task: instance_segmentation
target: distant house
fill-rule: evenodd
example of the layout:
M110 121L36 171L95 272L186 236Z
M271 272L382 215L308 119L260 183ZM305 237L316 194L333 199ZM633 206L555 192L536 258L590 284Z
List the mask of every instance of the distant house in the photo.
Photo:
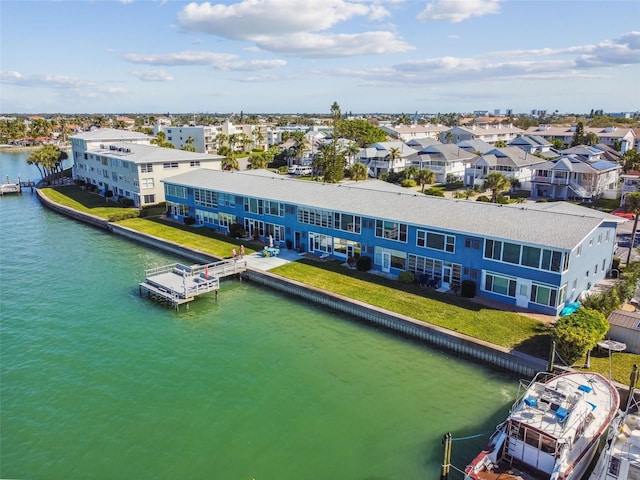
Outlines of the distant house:
M559 156L559 153L553 148L551 143L541 137L533 135L519 136L507 144L510 146L514 146L519 148L526 152L547 158L551 158Z
M616 310L610 314L609 318L610 328L606 338L626 344L626 352L636 354L640 354L640 312L630 312L623 310Z
M406 145L414 149L419 150L425 147L432 145L437 145L442 143L436 138L416 138L405 142Z
M561 200L574 199L582 201L588 201L602 197L611 198L616 198L618 193L618 183L621 167L616 163L600 159L601 151L593 147L579 146L562 151L562 156L537 166L531 189L532 196Z
M464 184L469 187L480 187L484 182L485 177L491 173L497 172L502 174L510 180L519 180L521 189L528 190L531 188L531 183L538 165L546 161L516 147L510 146L502 148L494 148L473 161L469 163L465 171Z
M444 144L438 143L423 148L419 151L407 157L408 165L421 169L426 169L435 173L435 183L444 183L451 179L458 181L462 181L464 177L466 165L476 160L478 156L461 148L457 145L453 144Z
M407 158L418 151L399 141L390 141L388 142L380 142L373 144L369 147L361 149L357 156L356 161L366 166L371 177L377 177L383 173L399 172L404 170L407 165ZM391 153L393 148L397 149L399 155L396 159L392 159Z
M623 128L612 126L603 128L589 127L584 126L584 134L593 133L597 135L600 143L613 147L619 142L622 154L629 149L633 148L636 141L636 136L634 130L630 128ZM541 137L550 142L554 140L559 140L563 142L566 147L570 146L573 140L577 126L556 126L547 124L528 128L526 132L527 134Z
M476 139L471 140L464 140L456 143L456 145L465 150L469 152L482 155L496 147L482 140Z
M636 171L632 171L625 174L620 174L621 184L621 200L620 205L624 206L626 202L626 195L640 191L640 172Z
M164 202L164 189L161 181L166 177L198 168L221 169L221 156L158 147L149 143L152 137L139 133L124 130L106 129L97 129L71 136L72 156L74 164L73 169L73 177L95 187L100 194L106 197L130 199L138 207Z
M406 143L412 139L429 138L439 139L441 133L449 129L449 127L442 125L435 125L429 124L423 125L413 124L411 125L380 125L381 130L382 129L391 136Z
M467 140L480 140L493 145L500 140L508 143L513 140L519 135L525 134L522 129L515 127L511 124L499 124L495 125L485 124L480 125L473 125L466 127L460 126L454 127L445 131L440 134L440 141L443 143L458 143Z

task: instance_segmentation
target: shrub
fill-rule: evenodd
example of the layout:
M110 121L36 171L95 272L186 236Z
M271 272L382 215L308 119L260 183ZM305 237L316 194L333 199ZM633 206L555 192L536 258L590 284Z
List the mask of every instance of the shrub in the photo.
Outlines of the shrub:
M365 256L361 256L357 259L356 264L356 266L357 270L365 272L370 270L372 267L372 261L371 257Z
M571 365L593 348L603 339L609 327L609 323L604 315L597 311L581 307L575 312L571 314L560 318L556 323L552 331L552 335L557 345L557 351L562 360L569 365Z
M496 199L496 203L501 204L508 204L511 197L503 195L498 195Z
M123 197L119 197L119 203L126 207L133 207L134 205L134 200L129 198Z
M408 283L406 284L415 283L415 275L413 271L402 271L398 276L398 281L402 283Z
M443 191L441 190L443 189L437 188L432 187L428 189L425 192L426 195L436 196L443 197L445 196Z
M612 269L616 269L619 270L620 266L620 258L618 257L613 257L612 262Z
M290 250L293 246L293 243L291 239L286 239L285 244L286 244L286 248Z
M409 188L416 187L417 184L415 180L413 179L405 179L401 181L401 186L405 188Z
M132 209L131 211L125 212L116 213L109 216L107 219L110 222L115 222L128 219L131 218L135 218L139 217L139 212L138 210L134 210Z
M476 198L476 201L483 202L489 202L491 201L489 197L486 195L481 195Z
M187 225L194 225L196 221L196 220L194 217L190 216L184 218L184 224Z
M84 180L80 179L75 179L74 181L75 185L79 186L83 186L87 184L86 183Z
M360 257L361 256L357 253L352 256L349 256L347 260L347 264L351 267L354 268L356 265L357 261Z
M230 236L234 238L243 238L247 236L247 231L244 229L243 225L238 223L234 223L229 226L229 236Z
M110 198L114 196L113 191L109 190L105 192L105 196L106 198Z
M474 298L476 294L476 282L475 282L471 280L463 280L461 283L461 296L464 298Z
M278 172L279 174L284 175L288 174L288 167L285 165L278 167Z

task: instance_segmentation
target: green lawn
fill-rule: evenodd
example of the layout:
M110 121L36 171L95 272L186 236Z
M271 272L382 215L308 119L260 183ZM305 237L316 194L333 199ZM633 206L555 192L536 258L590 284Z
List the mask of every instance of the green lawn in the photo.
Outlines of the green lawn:
M41 189L41 192L53 201L67 207L106 219L119 215L126 214L136 214L138 210L125 207L119 204L108 200L96 193L92 193L77 186L55 186Z
M302 259L271 270L275 274L395 312L499 345L546 359L550 348L550 335L548 326L534 319L513 313L482 307L469 300L451 295L443 294L412 284L406 284L369 273L348 269L336 261L320 262L307 259ZM172 241L217 257L226 258L231 256L231 250L243 244L248 254L260 249L261 245L237 240L203 227L198 228L175 222L163 217L125 219L117 223L141 232ZM122 211L132 211L78 187L69 186L46 188L42 191L52 200L80 211L107 218ZM617 353L612 356L611 368L613 379L627 385L633 364L640 364L640 355ZM609 377L609 357L595 353L591 360L591 369Z
M349 269L336 262L316 262L304 259L275 268L270 272L379 307L499 345L524 351L544 358L548 349L547 327L539 321L513 313L485 308L465 299L447 294L443 294L414 285L408 285L382 277Z
M223 258L231 257L233 248L237 248L241 244L245 246L245 253L248 254L255 252L255 244L246 242L242 242L236 239L216 233L209 229L204 227L194 227L175 222L159 217L153 217L149 218L136 218L123 220L117 223L147 234L178 243L186 247L195 249L211 255Z

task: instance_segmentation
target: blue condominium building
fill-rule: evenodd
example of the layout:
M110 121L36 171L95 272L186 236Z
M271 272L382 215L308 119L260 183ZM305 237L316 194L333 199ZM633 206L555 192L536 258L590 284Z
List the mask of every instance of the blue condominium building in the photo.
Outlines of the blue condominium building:
M241 224L250 236L265 241L271 236L275 244L344 261L353 256L370 256L374 270L393 275L412 270L417 277L436 279L441 287L457 289L466 279L475 283L475 295L554 316L567 304L575 300L607 276L612 264L618 218L601 212L561 202L534 204L502 205L429 196L375 180L335 184L327 184L293 179L262 170L238 172L199 169L163 179L168 214L178 219L194 217L197 224L224 232L233 224Z

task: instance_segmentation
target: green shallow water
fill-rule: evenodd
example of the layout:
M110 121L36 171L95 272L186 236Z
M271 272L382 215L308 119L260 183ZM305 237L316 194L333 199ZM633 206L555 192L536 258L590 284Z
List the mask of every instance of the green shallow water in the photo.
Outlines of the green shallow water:
M517 380L326 310L236 280L224 281L217 302L213 295L201 297L187 310L175 311L140 297L137 288L144 269L180 260L124 240L42 209L34 195L0 198L0 478L51 479L178 479L438 479L442 454L441 436L449 430L456 437L491 431L505 415L516 391ZM454 444L453 463L462 468L487 441L486 437Z

